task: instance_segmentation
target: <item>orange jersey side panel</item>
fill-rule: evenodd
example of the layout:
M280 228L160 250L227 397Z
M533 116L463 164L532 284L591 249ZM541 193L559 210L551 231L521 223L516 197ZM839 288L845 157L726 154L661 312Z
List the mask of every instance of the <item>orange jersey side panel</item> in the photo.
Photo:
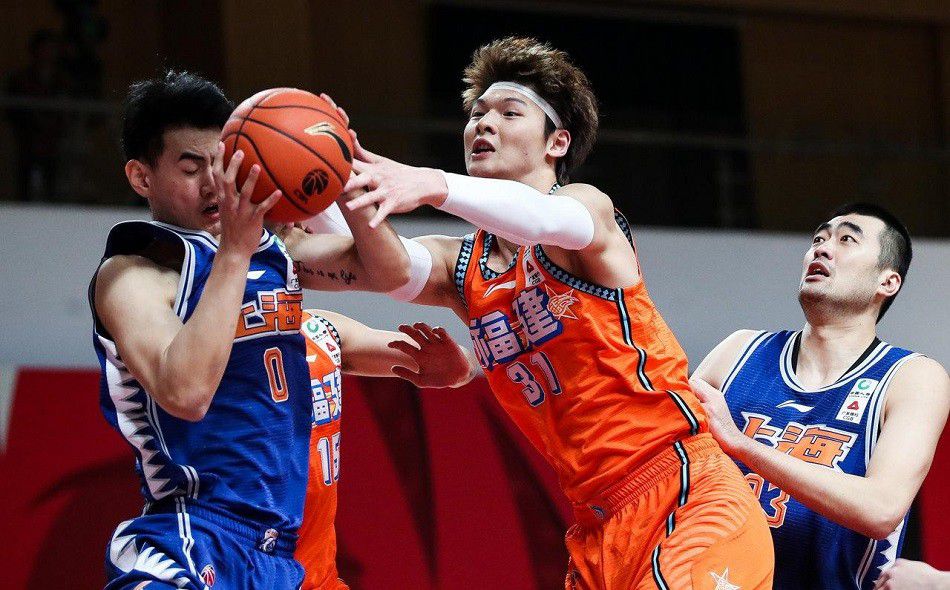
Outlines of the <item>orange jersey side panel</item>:
M341 402L341 358L339 337L331 324L322 318L304 311L301 332L305 335L307 360L310 373L313 404L313 418L310 445L308 482L304 510L295 557L305 569L304 589L311 590L338 587L336 564L336 541L334 523L337 506L337 484L339 472Z
M687 357L650 299L643 283L624 289L598 286L575 278L549 260L540 246L519 248L515 261L507 271L498 274L485 266L495 238L481 230L464 242L455 275L468 309L470 333L480 362L497 399L528 438L557 470L563 491L574 503L583 503L675 441L708 430L705 416L688 385ZM625 219L618 214L617 222L629 237Z

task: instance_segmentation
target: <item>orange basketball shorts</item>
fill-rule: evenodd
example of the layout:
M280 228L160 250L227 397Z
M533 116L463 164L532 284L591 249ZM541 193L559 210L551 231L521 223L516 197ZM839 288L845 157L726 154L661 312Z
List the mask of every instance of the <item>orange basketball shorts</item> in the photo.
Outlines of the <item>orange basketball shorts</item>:
M700 434L674 444L585 505L575 505L576 524L567 532L566 542L570 557L566 586L568 590L629 590L719 590L726 589L759 590L772 588L774 557L772 541L763 511L734 463L728 458L709 434Z

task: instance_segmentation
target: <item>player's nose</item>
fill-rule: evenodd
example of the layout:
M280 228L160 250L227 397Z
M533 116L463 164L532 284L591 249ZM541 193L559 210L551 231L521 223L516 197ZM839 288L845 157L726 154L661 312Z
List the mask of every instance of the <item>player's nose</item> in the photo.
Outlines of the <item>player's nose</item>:
M476 130L478 134L493 133L493 134L497 132L497 113L493 110L491 110L481 117L476 125Z

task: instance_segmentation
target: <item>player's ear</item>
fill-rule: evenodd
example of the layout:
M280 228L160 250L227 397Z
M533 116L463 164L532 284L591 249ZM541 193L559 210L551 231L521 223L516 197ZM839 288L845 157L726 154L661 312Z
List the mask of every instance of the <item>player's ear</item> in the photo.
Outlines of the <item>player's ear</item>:
M547 143L547 151L548 155L554 158L560 158L565 156L567 152L571 142L570 132L565 129L557 129L549 135Z
M895 296L900 289L902 284L902 280L900 276L896 271L889 269L882 272L879 285L878 291L886 297Z
M125 173L129 183L135 192L144 198L148 199L150 195L149 180L149 168L142 162L135 159L130 159L125 166Z

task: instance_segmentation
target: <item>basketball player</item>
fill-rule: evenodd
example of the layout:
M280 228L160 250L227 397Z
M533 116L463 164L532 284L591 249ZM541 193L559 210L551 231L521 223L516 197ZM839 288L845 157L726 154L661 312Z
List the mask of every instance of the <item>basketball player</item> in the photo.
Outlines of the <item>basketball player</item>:
M722 447L739 462L770 523L776 552L775 589L868 589L900 553L907 513L929 468L950 407L950 381L940 363L878 340L875 326L899 293L912 259L911 240L905 228L893 215L876 205L845 205L818 227L804 258L798 297L807 322L802 330L774 332L739 330L718 345L696 370L693 383L709 416L710 428Z
M301 294L295 267L278 238L262 228L263 215L281 196L276 192L258 205L249 201L260 170L255 165L240 190L234 183L243 154L239 151L225 164L219 134L233 106L213 83L191 74L170 72L163 78L134 83L126 99L123 132L127 179L134 190L148 201L154 222L123 221L111 230L102 262L90 286L96 348L102 369L101 405L108 422L122 434L134 452L145 503L143 515L120 524L107 548L108 589L206 588L217 582L228 588L297 588L304 572L292 556L303 510L312 409L310 381L301 326ZM349 217L356 237L327 236L309 249L311 268L346 269L348 281L312 272L303 282L310 287L328 289L353 288L386 291L405 283L409 269L405 250L390 228L372 232L367 226L368 212Z
M422 323L400 326L401 333L375 330L345 316L333 312L305 310L301 331L305 336L313 399L313 420L310 443L310 464L304 513L295 556L305 570L304 590L346 590L346 584L339 580L335 562L336 536L334 525L337 503L337 483L340 471L340 422L342 407L341 373L370 376L396 376L405 378L419 387L458 387L472 380L478 364L469 352L456 344L442 328L432 328Z
M773 549L764 517L738 470L709 435L705 416L688 385L686 356L647 295L628 223L615 210L609 197L591 185L569 183L569 175L589 153L597 128L596 100L584 75L562 52L528 38L506 38L479 48L465 73L464 107L471 116L462 136L468 176L403 165L358 147L348 190L370 189L343 206L356 209L378 203L371 227L389 215L430 204L475 224L479 231L464 238L433 236L418 238L408 250L413 262L409 289L401 295L418 303L448 307L468 324L477 356L501 405L556 470L579 522L566 535L571 561L566 582L567 588L771 588Z

